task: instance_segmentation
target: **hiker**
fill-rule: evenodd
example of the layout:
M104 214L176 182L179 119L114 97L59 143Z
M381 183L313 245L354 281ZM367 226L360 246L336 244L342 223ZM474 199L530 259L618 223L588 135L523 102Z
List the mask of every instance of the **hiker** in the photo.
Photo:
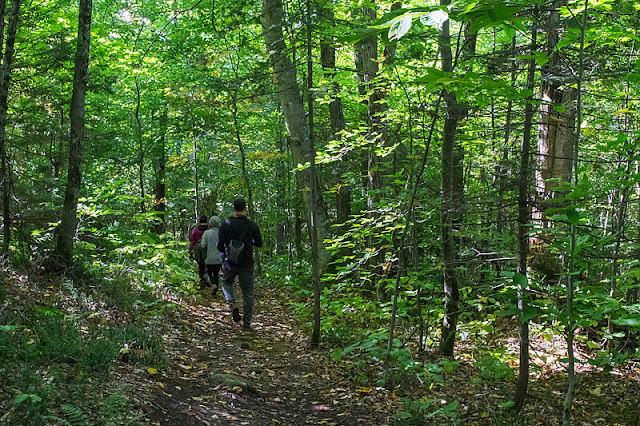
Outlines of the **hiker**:
M219 275L221 270L222 258L221 252L217 248L220 220L218 216L212 216L209 220L209 229L205 231L202 237L201 247L206 250L206 256L204 261L206 272L206 278L211 285L213 286L212 295L215 296L219 287Z
M206 214L199 217L199 222L196 227L193 228L190 234L190 238L189 253L190 259L195 260L198 266L198 273L199 275L201 288L210 286L205 276L205 265L203 253L200 244L204 233L208 228L208 223Z
M246 210L246 201L242 198L238 198L233 202L234 215L225 220L220 227L217 247L220 252L224 253L223 266L223 292L231 311L234 322L239 322L242 318L235 302L233 285L236 275L243 295L243 331L251 331L251 321L253 312L254 292L254 270L253 247L262 247L263 243L259 228L256 224L245 216Z

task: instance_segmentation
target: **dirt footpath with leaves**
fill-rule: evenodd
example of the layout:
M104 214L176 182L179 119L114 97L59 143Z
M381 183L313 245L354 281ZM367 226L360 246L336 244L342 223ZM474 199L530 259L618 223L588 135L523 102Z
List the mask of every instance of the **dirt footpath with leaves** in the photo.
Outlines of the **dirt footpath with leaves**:
M254 308L254 330L249 333L241 331L240 323L233 322L221 292L216 297L204 292L200 304L188 305L174 314L163 331L169 365L160 371L121 364L118 370L119 380L137 388L133 393L146 410L145 421L159 425L295 425L316 424L339 425L384 425L392 423L394 399L379 393L374 389L354 386L344 372L329 364L325 353L310 350L308 336L301 332L287 309L281 294L275 289L257 287L256 304Z

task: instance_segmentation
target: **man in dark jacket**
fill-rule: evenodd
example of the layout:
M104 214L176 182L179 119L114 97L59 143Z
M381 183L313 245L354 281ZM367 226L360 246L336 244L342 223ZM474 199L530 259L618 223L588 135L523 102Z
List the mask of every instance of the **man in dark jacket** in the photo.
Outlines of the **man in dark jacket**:
M246 203L243 198L239 198L234 201L234 215L225 220L219 228L218 242L217 247L219 251L224 253L223 270L223 292L231 310L234 322L239 322L242 318L235 302L233 284L237 275L243 295L243 330L251 331L251 321L253 312L254 290L254 270L253 247L262 247L263 243L259 227L252 221L245 216L246 210ZM231 240L235 240L234 245L244 244L240 257L236 264L229 259L229 249Z

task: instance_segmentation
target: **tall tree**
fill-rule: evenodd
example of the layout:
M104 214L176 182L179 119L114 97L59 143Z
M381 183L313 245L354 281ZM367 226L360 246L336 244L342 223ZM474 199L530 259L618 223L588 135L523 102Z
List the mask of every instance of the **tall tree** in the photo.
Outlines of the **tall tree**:
M310 162L310 147L309 130L305 115L305 107L297 81L296 67L287 54L287 48L282 27L284 13L281 0L263 0L261 19L263 35L273 70L273 78L282 105L294 166L301 165L306 166L295 171L298 190L303 192L308 215L314 207L310 192L310 171L306 164ZM330 222L319 182L316 178L312 184L316 186L318 196L316 205L318 214L315 224L318 230L318 237L320 270L324 271L329 261L329 251L325 249L323 242L330 234Z
M517 272L515 280L517 284L519 319L519 369L518 380L515 398L515 409L519 410L523 407L527 393L529 377L529 321L525 316L527 305L527 297L526 292L528 278L527 276L529 248L530 204L530 177L531 135L533 124L533 96L529 96L526 101L525 116L518 182L518 222L517 237L518 241ZM528 64L527 81L527 87L533 93L535 78L536 63L534 59L530 59ZM531 32L531 44L530 51L532 55L537 49L537 27L534 23ZM534 12L537 16L537 7Z
M74 62L74 74L70 113L71 136L69 146L69 154L68 177L61 222L57 230L57 238L55 254L64 265L71 265L73 261L73 248L77 219L77 205L82 183L82 169L83 149L85 133L85 111L87 86L92 15L92 0L79 0L77 49Z
M5 47L3 61L0 67L0 159L1 163L0 168L0 182L2 185L2 194L4 237L2 252L3 256L8 254L11 236L11 227L12 225L10 205L10 183L9 162L6 147L6 134L8 103L8 97L15 46L15 41L18 23L20 4L20 0L12 0ZM4 18L6 6L6 0L0 1L0 33L4 33ZM2 36L0 36L0 47L2 43Z
M439 349L445 356L453 356L459 310L458 248L459 244L457 234L461 225L463 216L463 166L464 152L458 137L458 124L468 115L469 107L457 100L455 91L449 91L444 89L445 113L444 126L442 134L441 173L441 233L442 255L444 266L443 277L444 299L444 314L442 324L442 337ZM456 62L452 53L450 29L450 21L446 20L441 26L438 41L441 54L442 70L446 73L452 73ZM465 27L465 35L462 46L460 61L465 61L471 58L475 52L476 34L470 32L470 27L467 23ZM450 4L450 0L441 0L440 5L447 8Z

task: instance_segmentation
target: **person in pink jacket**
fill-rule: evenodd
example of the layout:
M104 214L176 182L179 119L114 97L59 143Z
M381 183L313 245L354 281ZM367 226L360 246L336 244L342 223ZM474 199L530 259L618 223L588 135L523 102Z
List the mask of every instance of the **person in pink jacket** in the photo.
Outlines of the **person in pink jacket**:
M206 215L199 216L199 223L191 231L189 239L190 243L189 248L189 254L190 258L196 260L198 267L198 272L201 283L201 287L207 287L210 285L205 276L205 265L204 258L197 253L196 252L196 245L201 242L203 234L208 228L208 221Z

